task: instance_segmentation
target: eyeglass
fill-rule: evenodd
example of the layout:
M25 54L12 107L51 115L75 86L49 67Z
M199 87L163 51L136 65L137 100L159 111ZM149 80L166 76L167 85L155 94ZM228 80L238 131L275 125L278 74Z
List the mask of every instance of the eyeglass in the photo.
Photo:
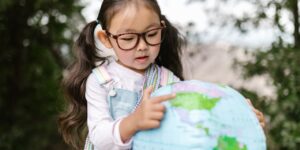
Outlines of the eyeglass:
M115 35L107 31L106 30L107 35L115 39L119 48L125 51L128 51L134 49L138 44L140 40L140 37L142 37L147 44L151 46L155 46L161 44L164 38L165 26L163 26L158 28L152 29L142 33L126 33Z

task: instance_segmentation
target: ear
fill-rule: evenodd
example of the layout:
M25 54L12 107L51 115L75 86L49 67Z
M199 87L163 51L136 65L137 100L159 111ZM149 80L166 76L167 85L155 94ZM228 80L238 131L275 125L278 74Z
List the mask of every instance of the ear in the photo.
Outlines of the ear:
M109 40L107 35L104 30L100 30L102 31L98 31L97 34L98 39L102 42L105 47L110 49L111 47L112 49L112 46Z

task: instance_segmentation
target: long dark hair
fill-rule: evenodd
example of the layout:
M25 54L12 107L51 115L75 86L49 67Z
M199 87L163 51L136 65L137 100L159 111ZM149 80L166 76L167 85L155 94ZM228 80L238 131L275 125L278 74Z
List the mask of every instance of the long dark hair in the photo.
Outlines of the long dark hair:
M66 110L60 115L59 121L60 131L66 143L77 149L82 149L87 132L86 126L87 114L87 102L85 96L87 78L95 66L95 61L104 61L105 58L97 56L97 47L95 46L94 31L97 25L97 21L92 21L85 26L79 36L74 47L76 60L69 66L67 74L63 81L63 85L67 101ZM169 69L177 76L181 79L183 79L182 65L180 60L181 52L182 39L177 29L169 22L165 16L161 14L160 8L156 0L103 0L97 19L104 30L107 29L111 18L126 4L131 3L142 3L156 12L160 18L162 20L166 23L165 36L164 40L161 45L160 51L156 59L156 63Z

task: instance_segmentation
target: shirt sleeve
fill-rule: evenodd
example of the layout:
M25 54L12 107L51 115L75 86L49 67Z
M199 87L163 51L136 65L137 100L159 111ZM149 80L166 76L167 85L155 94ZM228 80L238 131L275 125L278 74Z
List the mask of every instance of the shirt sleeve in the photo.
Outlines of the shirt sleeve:
M131 147L132 139L125 143L123 143L120 137L119 126L122 119L114 121L110 115L109 111L109 107L107 101L107 91L104 87L100 85L95 75L91 73L87 80L86 87L86 91L85 95L87 102L87 122L89 134L89 138L93 145L98 149L130 149Z

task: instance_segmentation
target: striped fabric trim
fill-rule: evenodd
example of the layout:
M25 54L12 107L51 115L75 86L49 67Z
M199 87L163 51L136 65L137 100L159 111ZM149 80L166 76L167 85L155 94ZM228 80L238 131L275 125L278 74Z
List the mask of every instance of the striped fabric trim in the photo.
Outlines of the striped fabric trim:
M94 150L94 146L90 141L88 137L87 136L84 148L84 150Z
M160 84L161 86L165 86L165 85L173 83L175 81L174 74L170 71L164 67L161 67L161 79Z
M144 84L143 83L143 88L141 96L143 95L145 89L151 85L153 86L154 90L158 89L159 87L164 86L171 83L175 82L175 78L173 73L167 69L162 66L163 67L159 67L159 66L155 64L151 64L147 69L145 73ZM142 97L139 97L136 105L133 110L134 112L139 105Z
M100 83L100 84L107 83L107 82L112 80L111 76L109 75L105 67L104 66L100 66L98 67L94 69L93 68L93 73L95 74L97 78Z
M159 66L155 64L151 64L148 69L147 69L145 74L144 89L150 86L150 85L154 86L154 89L158 89L160 86L164 86L171 83L175 82L175 75L171 71L164 67L159 67Z
M161 73L161 69L158 65L152 64L151 64L148 69L147 69L145 74L144 89L145 89L151 85L155 88L153 89L158 89L160 85L161 75L160 77Z

